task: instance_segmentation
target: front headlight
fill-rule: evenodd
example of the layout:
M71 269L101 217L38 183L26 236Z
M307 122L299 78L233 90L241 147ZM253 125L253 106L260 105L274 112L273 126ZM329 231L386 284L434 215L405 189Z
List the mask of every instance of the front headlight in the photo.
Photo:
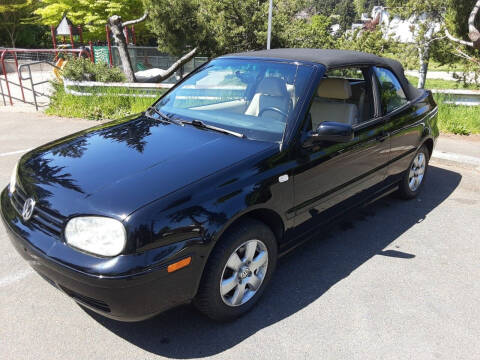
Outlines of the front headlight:
M14 167L12 172L9 185L9 189L10 193L13 193L15 191L16 185L17 176L18 166L18 162L17 162Z
M72 218L67 224L65 230L66 243L73 247L96 255L105 256L115 256L121 253L125 247L126 239L126 232L123 224L119 221L111 218L91 216Z

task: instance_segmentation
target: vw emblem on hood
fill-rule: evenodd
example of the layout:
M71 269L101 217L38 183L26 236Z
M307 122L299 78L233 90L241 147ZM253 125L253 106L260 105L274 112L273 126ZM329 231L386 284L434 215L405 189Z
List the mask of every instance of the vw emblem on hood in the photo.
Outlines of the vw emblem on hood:
M28 221L31 217L33 213L35 206L35 200L31 198L28 198L25 202L22 211L22 218L26 221Z

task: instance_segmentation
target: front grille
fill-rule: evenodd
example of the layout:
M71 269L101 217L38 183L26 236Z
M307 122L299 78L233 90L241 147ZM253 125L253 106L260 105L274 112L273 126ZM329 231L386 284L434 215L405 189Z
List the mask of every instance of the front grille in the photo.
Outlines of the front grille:
M109 312L111 311L109 306L105 302L83 295L80 294L61 285L58 286L69 296L79 302L85 305L93 307L104 312Z
M58 237L60 236L66 218L50 210L45 208L36 203L34 211L30 220L36 227L46 232L51 235ZM27 196L22 189L17 186L11 198L11 202L16 211L21 215L22 213L23 206L27 198Z

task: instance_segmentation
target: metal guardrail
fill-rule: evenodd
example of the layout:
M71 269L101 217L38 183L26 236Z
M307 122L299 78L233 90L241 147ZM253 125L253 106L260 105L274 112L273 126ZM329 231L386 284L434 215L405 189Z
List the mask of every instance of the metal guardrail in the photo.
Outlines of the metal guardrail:
M31 66L34 65L41 64L45 64L49 65L54 68L60 69L59 67L54 64L47 61L35 61L37 62L26 63L28 64L23 64L18 67L18 72L20 76L21 80L25 81L30 80L31 88L32 89L29 89L24 86L27 89L32 91L35 106L37 111L38 111L37 95L49 97L49 95L45 94L42 93L35 90L35 86L42 84L47 83L51 80L48 80L41 81L34 83L33 80L31 70ZM28 77L24 77L23 74L23 69L25 69L25 67L28 71Z
M104 87L123 88L140 90L144 90L147 92L152 92L151 94L118 94L121 96L130 96L159 97L154 92L158 92L159 89L170 89L175 84L167 83L107 83L83 81L79 82L65 79L64 84L65 92L73 95L80 96L107 95L102 93L74 90L70 88L71 86L80 87ZM435 89L431 92L434 94L442 95L444 103L465 106L480 106L480 90L448 89Z
M38 111L38 104L36 98L37 95L45 95L38 92L35 93L34 86L41 84L39 83L34 84L31 78L31 69L29 69L29 78L22 79L20 68L21 68L35 64L44 63L54 66L51 62L44 60L23 64L19 66L19 57L27 55L31 56L35 54L49 54L53 59L60 53L69 54L73 56L89 56L89 53L84 49L29 49L7 48L2 48L0 51L0 91L5 107L7 103L5 99L8 99L11 106L13 106L13 100L17 100L26 103L31 103L25 100L25 90L32 91L34 99L34 104ZM12 76L15 72L17 73L18 83L15 82L9 79L9 72L6 65L7 61L14 63L14 72L10 73ZM10 88L11 85L16 86L20 88L21 98L17 98L12 92ZM24 86L22 80L31 80L32 88L30 89ZM6 91L4 93L3 81L5 83Z
M79 89L71 89L71 87L84 88L116 88L140 90L146 93L140 94L125 93L115 94L117 96L128 96L147 97L158 98L159 94L158 95L159 90L168 89L174 86L174 84L168 83L124 83L118 82L108 83L89 81L72 81L64 78L63 82L65 93L77 96L103 96L108 95L107 93L97 92L80 91Z
M480 90L453 89L435 89L431 90L433 94L441 95L443 99L442 99L444 103L465 106L480 106Z

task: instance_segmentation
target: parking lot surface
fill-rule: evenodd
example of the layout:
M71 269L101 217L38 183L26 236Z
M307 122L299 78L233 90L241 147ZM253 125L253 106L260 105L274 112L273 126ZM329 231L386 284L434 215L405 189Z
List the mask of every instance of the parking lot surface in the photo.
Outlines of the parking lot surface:
M271 284L258 306L246 316L233 323L217 324L201 316L190 306L183 306L141 323L120 323L86 311L34 273L15 251L0 224L0 359L154 359L163 357L181 359L210 357L228 359L479 359L480 348L480 169L474 166L432 159L425 185L419 198L411 201L402 201L392 197L386 197L325 230L308 243L281 260ZM13 166L24 150L96 124L85 120L67 120L34 114L11 113L0 113L0 186L7 186Z

